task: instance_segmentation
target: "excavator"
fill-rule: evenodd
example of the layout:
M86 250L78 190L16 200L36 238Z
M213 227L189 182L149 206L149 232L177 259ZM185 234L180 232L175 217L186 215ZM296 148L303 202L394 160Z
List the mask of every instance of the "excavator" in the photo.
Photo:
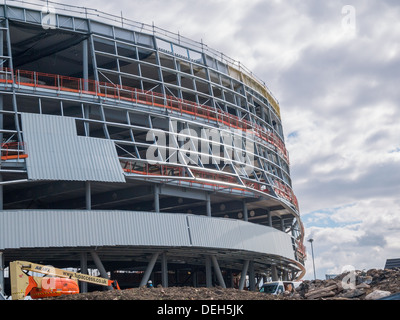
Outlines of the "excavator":
M69 294L78 294L79 290L78 281L110 287L120 291L120 288L117 281L89 275L56 268L25 261L14 261L10 263L10 270L11 292L12 300L22 300L29 295L33 299L40 299L59 296ZM28 271L44 274L46 276L32 276L28 274Z

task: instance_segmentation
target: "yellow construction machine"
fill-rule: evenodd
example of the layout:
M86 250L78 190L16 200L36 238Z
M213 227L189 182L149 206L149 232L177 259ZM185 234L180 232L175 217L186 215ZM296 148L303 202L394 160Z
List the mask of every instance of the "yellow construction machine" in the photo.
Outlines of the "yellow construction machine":
M24 299L28 294L33 299L52 297L67 294L75 294L79 293L78 281L110 287L120 290L120 288L117 282L109 279L89 275L56 268L25 261L14 261L10 263L10 267L11 295L13 300L19 300ZM32 276L28 275L28 271L44 274L46 276Z

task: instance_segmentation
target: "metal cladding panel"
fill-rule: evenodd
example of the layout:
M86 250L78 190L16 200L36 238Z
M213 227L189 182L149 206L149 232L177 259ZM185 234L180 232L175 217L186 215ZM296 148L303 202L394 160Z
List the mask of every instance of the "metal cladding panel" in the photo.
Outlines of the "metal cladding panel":
M81 181L125 182L122 168L120 164L114 143L110 140L77 136L75 119L67 117L25 113L21 114L22 123L25 146L28 157L26 160L28 179L35 180L58 180Z
M105 246L144 246L167 247L196 247L232 250L240 250L280 256L294 260L294 254L290 235L284 233L273 228L242 221L201 216L149 212L85 210L12 210L0 212L0 249L52 247L82 247Z
M188 222L193 246L220 248L228 248L241 250L244 249L242 242L238 220L220 219L212 218L204 216L188 216Z
M188 216L188 220L192 242L192 246L236 249L276 255L291 259L295 259L291 236L271 227L259 225L243 221L226 219L214 219L202 216Z
M186 217L184 215L147 212L113 211L56 210L15 210L0 212L0 249L47 247L106 246L122 245L133 246L190 246L190 241L187 229Z
M242 239L243 247L248 250L259 252L263 252L279 256L282 256L291 259L295 259L293 246L292 243L292 239L290 235L271 227L265 226L239 221L240 225L240 232Z

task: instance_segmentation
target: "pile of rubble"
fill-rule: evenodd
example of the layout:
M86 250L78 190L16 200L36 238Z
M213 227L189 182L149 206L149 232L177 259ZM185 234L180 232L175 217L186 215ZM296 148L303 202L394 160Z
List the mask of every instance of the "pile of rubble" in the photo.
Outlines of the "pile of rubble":
M374 300L400 292L400 268L388 269L381 270L373 269L366 271L355 271L344 273L333 279L323 280L304 281L296 290L294 298L311 300L320 299L328 299L347 300L351 299L364 300Z

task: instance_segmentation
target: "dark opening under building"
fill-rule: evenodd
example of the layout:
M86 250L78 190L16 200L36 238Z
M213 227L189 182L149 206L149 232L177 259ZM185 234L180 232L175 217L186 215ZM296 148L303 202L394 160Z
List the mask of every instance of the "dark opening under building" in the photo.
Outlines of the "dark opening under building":
M48 7L15 1L0 6L0 139L1 143L0 192L0 261L3 269L13 260L26 260L62 268L75 268L84 273L89 269L98 269L102 275L120 279L120 287L144 284L150 279L163 285L237 286L237 277L247 273L251 290L263 274L275 279L300 279L304 274L304 234L296 198L292 190L288 153L285 147L279 104L264 83L238 62L205 45L155 27L92 10L48 2ZM7 277L1 269L0 282L7 293Z

